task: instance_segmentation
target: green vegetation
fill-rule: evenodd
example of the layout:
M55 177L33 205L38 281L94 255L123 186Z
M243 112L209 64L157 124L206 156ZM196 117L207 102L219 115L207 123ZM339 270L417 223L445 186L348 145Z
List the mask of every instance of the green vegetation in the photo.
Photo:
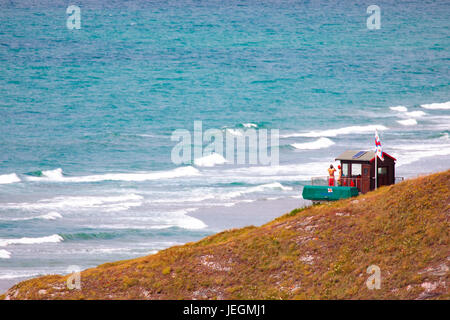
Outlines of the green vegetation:
M81 290L68 290L66 284L67 276L46 276L21 282L10 289L3 297L9 299L285 299L449 299L449 251L450 175L449 171L409 180L393 186L388 186L358 197L295 210L260 227L249 227L222 232L196 242L170 248L149 256L130 260L104 264L81 272ZM370 265L377 265L381 270L381 289L369 290L365 284L370 275L366 271Z

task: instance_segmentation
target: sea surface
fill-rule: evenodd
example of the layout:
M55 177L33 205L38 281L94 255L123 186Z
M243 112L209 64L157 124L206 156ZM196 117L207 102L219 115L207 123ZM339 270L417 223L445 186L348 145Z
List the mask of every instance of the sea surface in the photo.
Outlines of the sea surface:
M450 168L450 60L450 1L375 1L381 10L381 29L369 30L366 26L368 1L151 1L75 0L70 3L81 7L81 28L70 30L66 27L68 1L0 1L0 279L13 281L41 274L66 272L69 265L77 265L82 269L106 262L150 254L173 245L194 241L221 230L194 216L197 211L203 210L226 220L221 214L250 203L261 209L270 201L300 199L301 190L311 177L325 175L328 166L344 149L369 150L374 148L374 131L378 128L384 151L397 158L397 175L409 176ZM184 164L173 164L170 154L177 143L170 138L175 129L193 130L194 121L202 121L203 128L239 135L239 130L279 129L279 166L223 163L223 157L206 155ZM248 211L242 213L250 225L255 214Z

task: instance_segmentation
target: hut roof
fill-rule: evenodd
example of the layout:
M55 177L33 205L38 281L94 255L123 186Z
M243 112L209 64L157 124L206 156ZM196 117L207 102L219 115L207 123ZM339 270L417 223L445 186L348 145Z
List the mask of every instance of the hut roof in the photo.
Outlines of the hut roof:
M367 151L351 150L347 150L337 157L335 160L339 160L358 161L371 161L375 159L375 152L373 151ZM397 160L393 157L384 152L383 151L383 156L386 156L390 158L395 161Z

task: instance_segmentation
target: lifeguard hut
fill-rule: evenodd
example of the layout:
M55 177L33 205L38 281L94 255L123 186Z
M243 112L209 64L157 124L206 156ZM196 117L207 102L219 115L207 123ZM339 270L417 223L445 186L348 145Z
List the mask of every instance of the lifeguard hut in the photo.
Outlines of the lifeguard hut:
M328 177L315 177L311 179L311 184L304 187L302 195L304 199L316 201L329 201L342 199L352 197L362 193L366 193L375 189L375 183L377 187L394 184L397 180L403 180L403 178L395 178L395 165L396 159L383 151L384 162L379 158L375 162L375 151L369 151L348 150L344 152L335 159L340 161L342 175L340 180L336 179L330 185ZM375 174L375 167L377 167L377 174Z
M346 186L355 186L362 193L367 193L367 192L375 189L375 180L377 180L377 187L394 184L395 182L395 163L396 159L383 151L384 162L379 157L377 160L377 176L375 176L375 151L358 151L350 150L344 152L335 159L340 161L342 172L341 185Z

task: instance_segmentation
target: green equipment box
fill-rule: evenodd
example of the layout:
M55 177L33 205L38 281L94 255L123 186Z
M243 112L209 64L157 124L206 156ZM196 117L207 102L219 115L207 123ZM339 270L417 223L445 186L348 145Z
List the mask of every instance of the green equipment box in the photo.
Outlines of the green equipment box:
M308 185L304 187L302 194L303 198L306 199L316 201L334 201L348 198L352 197L357 196L359 192L356 187L347 187L341 186L337 187L325 186L316 186Z

